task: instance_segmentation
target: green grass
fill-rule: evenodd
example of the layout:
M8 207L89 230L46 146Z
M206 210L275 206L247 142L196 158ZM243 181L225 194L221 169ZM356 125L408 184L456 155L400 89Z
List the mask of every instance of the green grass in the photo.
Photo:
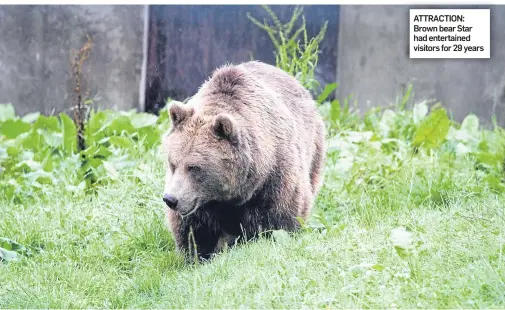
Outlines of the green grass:
M264 239L228 250L206 264L188 265L175 251L173 239L165 224L162 199L164 167L159 154L160 135L168 128L169 122L165 109L160 117L136 112L94 111L85 125L86 150L78 151L76 143L76 127L67 115L45 117L36 113L18 117L12 105L0 104L0 308L399 308L505 308L505 184L504 180L505 130L497 126L483 127L476 116L470 114L461 124L451 121L444 109L422 102L412 106L411 87L392 109L374 109L360 116L347 100L327 102L328 95L338 86L330 83L317 96L328 130L328 148L324 184L316 201L313 215L300 232L291 235L275 231L273 241ZM319 36L308 40L303 25L292 33L301 10L296 9L290 21L283 23L266 8L275 25L252 20L269 34L275 45L277 65L311 88L319 51L318 45L326 29L324 24Z
M277 232L275 240L262 240L227 250L211 262L194 266L186 264L175 251L173 240L164 223L162 195L164 167L155 147L141 154L134 152L129 159L133 164L121 170L117 177L98 184L95 192L87 194L67 190L64 184L58 183L46 193L35 195L27 202L0 197L0 236L15 241L28 249L13 260L0 262L0 308L304 308L504 308L505 304L505 197L502 168L504 137L502 128L482 129L475 116L469 116L462 125L445 121L440 112L431 112L422 104L406 110L401 109L370 113L363 118L334 104L332 109L321 108L328 123L328 157L323 188L315 204L314 215L303 230L293 235Z

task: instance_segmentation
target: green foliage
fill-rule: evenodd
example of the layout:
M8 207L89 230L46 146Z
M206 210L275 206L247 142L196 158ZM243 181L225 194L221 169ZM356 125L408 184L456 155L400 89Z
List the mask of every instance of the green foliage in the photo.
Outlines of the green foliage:
M451 121L440 104L429 107L428 101L411 105L412 86L392 107L372 109L362 115L350 99L328 101L329 95L338 85L330 84L316 97L327 128L327 156L324 181L312 215L298 235L274 230L272 240L261 239L221 254L211 263L194 267L184 266L165 224L161 196L164 166L158 149L161 135L170 123L165 107L157 116L134 112L92 111L83 131L87 148L81 152L77 151L76 127L67 115L43 116L38 113L17 117L12 105L0 105L0 269L0 308L168 308L393 308L487 308L504 307L505 269L503 262L505 227L503 208L505 193L503 164L505 156L505 130L496 125L491 129L486 129L475 115L468 115L461 124ZM291 54L282 52L277 56L281 66L290 69ZM292 30L276 22L282 36ZM307 57L295 62L308 64ZM310 76L310 70L296 76Z
M428 102L421 102L408 107L409 96L404 96L391 108L372 110L361 116L357 110L351 110L346 100L342 106L338 100L321 104L320 110L324 117L327 125L328 151L326 185L322 195L343 192L356 195L377 196L390 202L390 206L400 207L409 202L415 205L445 205L456 193L464 192L479 196L490 191L502 194L505 190L503 166L505 155L505 130L498 126L491 130L479 127L479 119L474 115L467 116L461 124L450 120L445 109L438 103L429 108ZM323 213L332 218L339 218L338 207L322 205ZM353 206L360 212L370 212Z
M76 127L72 119L67 115L63 113L60 113L60 118L62 127L63 143L63 149L66 155L71 155L77 151L77 143L76 139L77 131Z
M428 116L420 125L416 132L413 143L415 147L420 147L421 145L427 148L431 148L438 147L444 141L447 134L449 130L450 123L445 110L443 109L437 109Z
M5 121L11 119L15 117L15 113L14 108L12 104L0 104L0 121L4 122Z
M29 255L30 251L25 247L17 242L8 238L0 237L0 262L4 262L19 261L19 255Z
M322 104L337 87L338 86L337 83L332 83L325 86L325 87L319 96L318 95L317 102L320 104Z
M0 123L0 195L15 203L21 203L37 197L42 198L53 192L59 193L62 189L77 193L114 180L123 168L133 165L132 158L148 150L155 148L160 142L161 132L168 127L168 117L162 123L157 116L133 111L125 112L114 112L109 110L92 112L85 132L87 148L78 154L77 147L77 129L72 119L62 112L59 116L45 116L35 113L20 117L15 115L13 105L5 104L0 106L3 113Z
M276 66L295 77L308 89L315 89L319 86L317 80L314 79L314 72L318 63L319 45L323 39L327 28L327 22L325 22L317 35L309 40L306 28L305 16L302 16L303 10L301 7L296 7L291 18L287 23L283 24L269 6L264 5L263 7L273 21L273 26L264 19L263 24L254 18L248 13L248 18L257 26L266 31L275 48ZM301 15L302 17L302 23L299 28L295 30L295 26ZM304 39L300 45L300 37Z

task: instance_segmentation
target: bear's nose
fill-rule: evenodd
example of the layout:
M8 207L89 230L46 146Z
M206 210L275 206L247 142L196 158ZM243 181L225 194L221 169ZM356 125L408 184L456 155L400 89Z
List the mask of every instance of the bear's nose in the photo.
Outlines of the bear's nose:
M167 194L165 194L163 198L163 200L170 209L175 210L177 206L178 200L174 196Z

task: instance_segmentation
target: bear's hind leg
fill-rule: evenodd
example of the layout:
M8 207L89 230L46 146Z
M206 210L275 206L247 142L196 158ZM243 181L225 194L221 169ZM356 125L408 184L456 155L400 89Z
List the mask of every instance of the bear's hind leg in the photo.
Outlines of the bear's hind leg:
M298 218L306 220L311 210L312 204L310 186L309 182L303 183L301 182L289 193L277 191L282 194L275 195L262 207L259 206L247 209L242 220L242 228L245 239L255 238L260 234L267 237L275 230L283 230L289 232L295 232L301 228L301 224Z
M242 221L242 229L240 242L244 242L258 238L260 235L269 238L271 235L272 231L279 230L284 230L288 232L294 232L300 228L300 224L296 216L280 208L273 209L253 209L246 212Z

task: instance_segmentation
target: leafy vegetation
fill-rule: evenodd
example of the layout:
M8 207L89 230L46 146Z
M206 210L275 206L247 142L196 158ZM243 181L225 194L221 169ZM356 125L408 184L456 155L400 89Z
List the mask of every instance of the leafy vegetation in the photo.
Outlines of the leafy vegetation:
M269 6L263 5L263 7L272 20L273 25L270 25L266 20L262 23L255 19L248 12L247 16L252 22L266 32L274 45L275 46L276 66L296 77L305 88L314 89L320 86L314 76L314 72L318 64L319 50L319 45L323 39L327 28L327 22L325 22L317 35L309 39L307 34L305 18L302 14L304 9L301 7L296 7L290 20L283 24L275 13ZM295 31L295 26L301 15L302 17L302 24ZM300 44L300 37L304 39Z
M93 196L74 189L84 180L78 176L79 159L66 148L63 120L38 116L32 123L12 115L2 121L2 149L17 148L16 158L2 156L2 185L14 180L17 187L2 186L0 233L0 300L0 308L149 307L192 308L283 307L408 308L503 307L505 264L503 253L505 246L504 188L502 166L504 155L504 131L500 126L485 130L474 115L470 115L460 124L450 120L442 107L421 102L405 109L398 108L372 111L361 117L355 109L336 108L334 103L325 102L319 106L328 126L328 157L323 188L317 199L313 216L302 232L292 235L277 233L275 241L263 240L230 250L205 265L187 266L175 252L172 238L164 225L161 197L164 172L163 162L158 154L159 136L169 121L164 113L159 117L135 113L96 112L86 130L96 129L90 140L100 163L93 171L99 180L93 188ZM34 133L40 135L37 151L23 147ZM21 135L8 130L11 122L28 123ZM47 177L47 183L33 181L37 174ZM53 169L43 169L51 159Z
M378 108L362 113L348 100L329 102L327 97L338 85L330 84L317 96L318 106L327 126L327 155L324 184L316 201L313 215L301 232L292 235L275 231L274 240L261 240L229 250L204 265L188 266L174 250L174 243L164 224L162 196L164 165L159 155L160 137L170 123L165 109L158 116L136 112L92 111L84 129L86 149L78 152L75 124L68 116L16 115L12 105L0 104L0 308L141 308L299 308L303 307L374 308L503 308L505 304L505 194L503 164L505 156L505 131L501 126L482 125L476 115L468 115L461 124L451 119L441 103L412 102L412 87L391 108Z
M168 116L160 117L146 113L126 112L116 112L108 110L92 112L85 129L87 148L79 153L77 149L77 129L72 119L62 112L59 116L46 116L35 113L20 117L15 115L13 105L3 103L0 108L3 112L0 124L0 183L1 193L10 203L21 204L45 197L51 192L60 193L62 189L71 192L85 192L105 180L113 180L121 173L122 169L136 164L133 158L158 145L162 133L168 126ZM85 156L85 161L81 162L81 156Z

